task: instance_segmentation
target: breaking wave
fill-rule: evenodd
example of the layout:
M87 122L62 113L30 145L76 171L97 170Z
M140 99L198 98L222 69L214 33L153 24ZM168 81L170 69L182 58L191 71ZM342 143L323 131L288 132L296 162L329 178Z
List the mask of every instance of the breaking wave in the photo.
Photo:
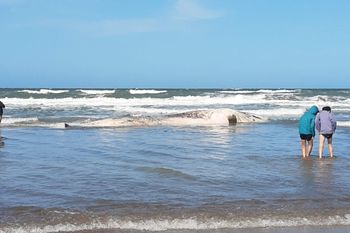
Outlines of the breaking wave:
M166 93L168 91L164 90L150 90L144 89L146 90L139 89L141 90L137 89L130 89L129 92L131 94L156 94Z
M190 125L227 124L227 116L219 115L216 109L232 109L265 118L269 120L288 121L296 121L310 106L315 105L320 108L327 105L331 106L334 111L340 126L348 126L350 103L349 90L321 90L277 89L233 89L195 90L181 89L177 90L169 89L97 89L69 89L65 90L47 89L4 90L0 92L6 105L5 117L4 121L10 122L6 118L36 117L47 122L54 118L63 118L81 116L85 119L100 119L101 121L93 122L93 120L80 123L84 126L95 125L99 127L104 124L108 127L115 126L150 125ZM191 111L195 112L199 109L213 109L203 111L213 111L212 114L200 112L203 117L192 118L184 115L176 117L178 113ZM17 92L35 93L40 95L24 95ZM61 93L70 92L62 95L49 94L43 95L47 93ZM161 93L168 93L165 95L156 95Z
M236 89L238 90L229 90L219 91L220 93L227 94L246 94L263 93L271 94L278 93L294 93L297 91L295 90L286 90L288 89L272 90L263 89L255 90L242 90Z
M337 126L348 127L350 127L350 121L337 121Z
M111 94L115 93L115 90L78 90L81 92L86 94L93 95Z
M68 90L57 90L45 89L42 89L38 90L19 90L18 92L33 94L55 94L66 93L70 91Z
M325 217L270 217L234 219L221 219L213 217L209 218L192 217L188 218L166 219L167 218L136 220L109 219L106 221L100 221L96 220L91 223L79 224L70 223L51 225L43 225L37 226L33 225L19 226L9 226L0 228L0 233L42 233L55 232L76 231L91 230L114 229L150 231L183 230L183 229L192 230L204 230L227 229L243 229L269 227L288 227L311 226L350 226L350 214L346 214L342 216L338 215Z
M5 117L4 119L3 117L2 124L14 124L25 123L29 123L38 122L38 118L34 117L26 118L11 118Z

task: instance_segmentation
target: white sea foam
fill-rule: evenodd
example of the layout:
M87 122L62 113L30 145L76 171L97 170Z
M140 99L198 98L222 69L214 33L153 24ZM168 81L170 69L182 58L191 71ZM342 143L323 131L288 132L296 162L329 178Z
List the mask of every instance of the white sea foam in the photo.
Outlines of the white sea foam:
M284 89L272 90L263 89L257 90L241 90L237 89L239 90L229 90L219 91L220 93L229 94L245 94L262 93L266 93L270 94L279 93L294 93L297 91L295 90L288 90Z
M262 90L257 90L257 92L262 93L294 93L297 91L295 90L279 89L275 90L261 89Z
M300 101L278 100L268 100L264 99L264 94L249 96L238 95L227 97L193 96L166 98L133 98L129 99L121 98L97 97L93 98L58 98L54 99L36 98L30 98L26 99L18 98L6 98L7 109L27 109L31 108L35 111L39 110L48 112L53 111L71 111L73 116L81 111L85 112L85 116L91 115L100 118L128 115L140 117L162 117L166 115L179 113L187 111L195 111L199 109L210 110L210 109L227 108L239 109L240 111L258 115L269 119L280 120L288 119L295 120L299 118L309 107L315 104L321 107L323 104L307 100ZM345 101L332 104L332 106L336 115L338 110L344 113L350 112L350 103ZM9 116L5 112L5 117ZM188 119L187 123L190 124ZM177 122L184 120L182 119Z
M265 99L266 95L264 94L260 94L249 96L238 94L238 95L222 97L212 97L208 95L206 96L176 96L169 100L171 100L175 103L185 105L208 105L227 104L233 105L252 104L256 104L266 102L266 103L270 101L266 100Z
M175 106L195 106L193 107L226 104L232 105L255 104L266 102L267 104L269 101L263 99L265 95L257 95L248 97L241 95L236 95L238 96L224 97L196 96L177 97L177 96L170 98L134 98L130 99L120 98L98 97L92 98L59 98L55 99L37 98L30 98L26 99L18 98L10 98L6 99L6 103L11 106L22 106L25 108L32 105L46 107L63 108L67 106L115 106L145 106L143 105L165 108Z
M81 92L86 93L84 94L95 95L111 94L115 93L115 90L78 90Z
M332 102L328 102L326 103L313 98L305 98L301 100L271 99L266 99L266 94L258 94L250 96L238 94L238 95L220 97L202 96L176 96L169 98L133 98L129 99L123 98L101 97L89 98L70 98L72 97L64 98L51 99L41 98L29 98L25 99L19 98L7 98L5 103L15 106L21 106L25 107L29 105L36 105L57 107L74 106L105 106L109 105L122 106L140 106L144 105L151 106L159 106L165 108L175 106L200 106L223 105L246 105L251 104L262 105L264 104L280 106L289 106L290 109L294 106L299 106L305 109L313 105L323 106L328 103L335 110L339 108L344 109L350 109L350 99L339 101L336 99ZM261 107L265 109L265 105Z
M250 90L232 90L228 91L219 91L219 93L228 94L249 94L256 93L256 91Z
M350 127L350 121L337 121L337 126L348 127Z
M98 230L105 229L115 229L130 230L151 231L181 230L185 229L190 230L207 230L230 229L245 229L267 227L288 227L311 226L350 226L350 214L342 216L337 215L321 218L292 217L286 218L256 218L237 220L238 219L223 220L212 218L203 220L195 217L184 219L154 219L134 221L130 220L111 219L105 222L95 221L89 224L63 224L40 226L32 226L30 225L24 226L4 227L0 229L0 233L42 233L68 231Z
M37 117L25 118L18 118L4 117L1 124L4 126L11 127L27 126L36 127L42 127L49 128L62 129L66 128L64 122L53 123L41 122L40 121Z
M16 118L4 117L2 120L2 124L14 124L22 123L37 122L38 120L39 119L35 117L27 118Z
M90 113L98 118L104 118L128 115L142 117L151 117L168 115L188 111L195 111L199 109L208 110L222 108L238 109L243 112L247 112L251 114L256 114L271 119L298 119L306 109L313 105L321 107L327 105L331 106L335 113L340 112L344 114L350 113L350 99L344 99L344 97L335 97L329 98L326 96L317 96L301 98L277 98L266 93L259 93L251 95L240 94L213 96L209 95L193 96L176 96L168 98L154 98L148 97L136 98L118 98L108 97L101 95L96 95L92 98L85 97L51 98L6 98L5 100L7 109L16 111L12 116L18 116L17 111L21 112L22 110L33 109L33 111L40 111L45 110L48 114L51 111L68 111L74 116L83 112L85 117ZM100 93L114 92L114 90L86 90L95 94Z
M143 89L145 90L139 89L130 89L129 92L131 94L156 94L165 93L168 91L164 90L159 90Z
M45 89L42 89L38 90L19 90L18 92L28 93L33 94L49 94L51 93L56 94L69 92L69 90L59 90Z
M303 113L309 109L305 107L296 106L293 108L284 108L284 107L269 109L260 109L246 110L244 111L253 114L257 114L257 115L265 117L269 119L280 120L286 120L284 119L293 120L297 120L301 117ZM349 122L345 121L343 122L338 122L339 127L340 126L348 126ZM348 109L344 109L341 111L346 112L344 111L349 111Z
M306 109L304 108L299 108L301 107L297 108L285 108L267 109L263 109L247 110L246 112L253 114L255 114L266 117L270 119L297 119L304 113Z

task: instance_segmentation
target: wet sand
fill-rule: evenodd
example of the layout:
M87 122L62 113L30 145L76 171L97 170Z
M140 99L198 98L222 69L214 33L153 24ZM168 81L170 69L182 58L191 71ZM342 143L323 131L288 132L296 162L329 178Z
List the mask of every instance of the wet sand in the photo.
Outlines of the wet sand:
M185 229L177 230L156 231L126 230L114 229L92 230L75 231L63 232L60 233L346 233L350 232L350 226L321 226L317 227L313 226L306 226L304 227L287 227L259 228L237 229L216 229L198 230L188 229L190 230Z

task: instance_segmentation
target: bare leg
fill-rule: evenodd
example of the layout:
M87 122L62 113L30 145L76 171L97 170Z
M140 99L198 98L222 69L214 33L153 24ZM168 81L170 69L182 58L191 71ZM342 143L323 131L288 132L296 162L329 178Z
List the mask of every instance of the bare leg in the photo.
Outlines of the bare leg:
M307 156L310 157L313 147L313 144L314 140L312 137L311 139L308 143L308 149Z
M325 137L321 134L319 136L319 158L321 159L322 157L324 146Z
M0 116L0 124L2 120L2 116Z
M302 155L304 159L306 156L306 140L301 140L301 143Z
M334 157L333 150L332 142L332 138L329 138L328 141L328 148L330 155L331 159L332 158Z

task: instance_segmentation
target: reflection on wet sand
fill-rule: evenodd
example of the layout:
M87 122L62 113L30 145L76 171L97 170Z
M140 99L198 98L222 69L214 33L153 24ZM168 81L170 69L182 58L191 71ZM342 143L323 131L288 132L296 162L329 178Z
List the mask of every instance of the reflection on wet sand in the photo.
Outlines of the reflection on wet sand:
M2 133L0 129L0 148L4 147L5 145L5 141L4 143L5 138L3 136L2 138Z
M329 194L329 191L334 190L334 184L333 180L334 176L334 171L333 167L334 159L328 159L320 160L317 158L313 158L309 159L303 159L301 162L301 166L302 178L304 185L304 192L311 194Z

